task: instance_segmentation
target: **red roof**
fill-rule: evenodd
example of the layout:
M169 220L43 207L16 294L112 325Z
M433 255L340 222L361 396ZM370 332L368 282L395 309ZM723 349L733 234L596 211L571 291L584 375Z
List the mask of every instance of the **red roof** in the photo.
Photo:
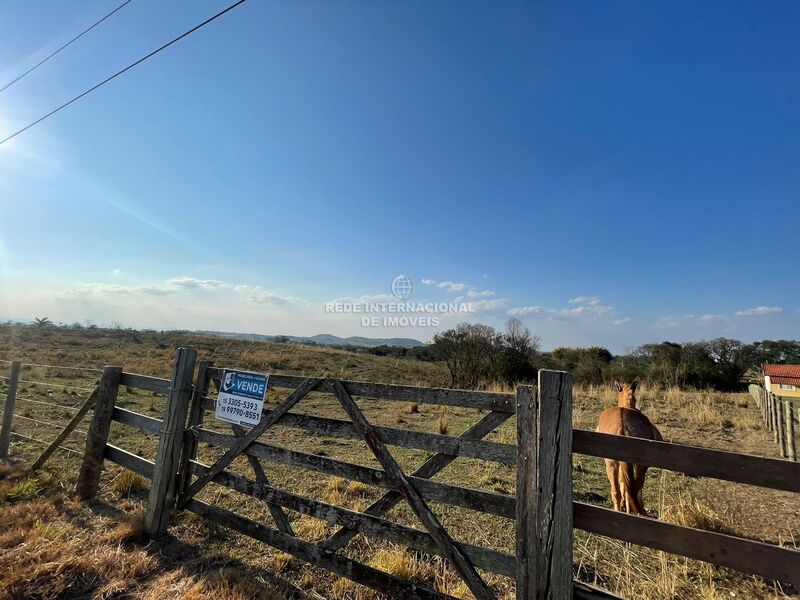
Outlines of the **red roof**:
M764 375L772 377L777 377L800 378L800 365L776 364L765 364L762 365Z
M800 377L770 376L770 384L782 384L800 386Z

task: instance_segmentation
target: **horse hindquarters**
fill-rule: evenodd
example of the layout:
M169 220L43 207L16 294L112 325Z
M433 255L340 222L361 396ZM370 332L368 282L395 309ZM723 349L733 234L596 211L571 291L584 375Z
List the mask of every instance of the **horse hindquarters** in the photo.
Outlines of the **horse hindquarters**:
M647 514L640 502L640 493L641 489L637 482L635 470L637 465L633 465L625 462L619 462L618 472L620 492L626 506L626 512L641 515Z
M622 500L623 498L620 490L618 473L619 467L619 462L612 459L604 459L608 478L610 483L612 500L615 511L622 511Z

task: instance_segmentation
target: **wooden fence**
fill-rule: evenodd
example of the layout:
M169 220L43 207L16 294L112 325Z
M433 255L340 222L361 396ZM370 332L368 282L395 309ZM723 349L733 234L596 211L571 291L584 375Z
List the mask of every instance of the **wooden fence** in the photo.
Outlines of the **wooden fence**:
M642 439L622 437L572 428L571 379L565 372L539 371L538 386L520 386L515 394L416 387L271 374L270 387L288 391L275 407L265 409L260 424L248 431L233 425L230 436L204 427L204 412L215 410L210 386L218 383L223 370L203 361L195 369L196 353L192 348L180 348L171 380L126 373L119 367L106 367L93 398L93 413L76 492L85 499L96 494L104 459L152 479L145 522L146 531L153 537L166 531L172 509L183 509L395 598L451 598L427 586L407 581L351 559L340 550L357 534L385 539L425 553L441 555L454 567L477 599L495 597L478 570L497 573L515 579L518 600L553 598L615 598L610 593L573 580L572 546L573 528L800 586L800 552L766 543L677 525L572 501L572 453L604 457L686 473L792 492L800 492L800 463ZM383 400L472 408L487 412L459 437L374 425L365 418L358 401ZM357 481L386 491L381 498L362 511L355 511L279 489L270 483L262 461ZM429 506L430 501L498 516L515 522L516 540L515 555L454 540ZM275 423L317 435L363 440L382 468L378 469L278 446L268 432ZM516 496L433 481L433 477L460 456L517 466ZM199 491L212 483L265 502L276 525L272 527L195 497ZM154 462L107 442L111 421L160 437ZM166 412L161 420L114 406L120 385L167 395ZM332 523L341 529L319 544L296 537L285 509ZM315 416L291 410L310 392L332 394L347 414L347 420ZM421 449L434 454L412 473L404 473L387 446ZM426 529L411 528L385 518L390 509L401 502L406 502ZM516 417L517 445L482 439L512 417ZM210 466L197 461L198 441L223 449L222 457ZM255 476L251 480L228 469L235 456L246 456ZM13 395L10 387L3 424L13 412Z
M782 457L794 461L798 461L796 431L800 431L800 427L795 428L795 423L800 424L800 406L795 414L793 401L783 399L759 385L751 384L749 388L749 392L756 402L759 408L767 430L773 434L773 440L778 445Z

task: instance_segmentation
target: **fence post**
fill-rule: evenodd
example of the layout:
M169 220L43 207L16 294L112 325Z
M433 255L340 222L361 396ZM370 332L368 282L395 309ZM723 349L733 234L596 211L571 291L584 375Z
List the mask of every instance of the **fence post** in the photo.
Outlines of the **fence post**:
M767 431L769 431L769 393L765 387L764 389L764 406L760 409L764 414L764 424L766 427Z
M183 446L188 405L192 392L192 380L197 354L195 348L178 348L167 400L167 405L161 429L153 476L144 523L144 530L148 536L153 537L163 534L167 529L170 511L174 503L181 452Z
M773 432L773 437L775 442L777 442L777 434L775 431L775 398L773 393L769 391L768 397L769 409L768 430Z
M6 459L8 455L13 416L15 406L16 394L18 383L21 364L20 361L12 361L9 382L2 423L0 430L0 459Z
M517 561L516 600L572 599L572 513L572 386L570 374L564 372L541 370L538 376L538 392L531 386L518 386L517 391L517 438L518 450L517 473L516 546Z
M122 367L116 366L104 366L94 403L94 413L88 430L83 461L76 485L76 494L82 500L87 500L95 497L98 491L105 450L111 426L113 412L121 379Z
M794 417L794 413L793 402L786 400L788 401L784 401L784 411L786 427L785 434L786 445L788 458L793 461L797 462L798 459L795 438Z
M197 441L190 428L202 425L204 416L203 400L207 393L209 385L208 368L213 366L213 361L201 361L199 364L192 397L184 442L183 452L181 457L179 469L179 495L183 494L191 481L191 470L190 461L196 459Z
M776 441L779 447L781 457L786 458L787 454L786 449L785 431L786 427L784 418L783 403L780 397L775 397L775 406L776 422L775 433Z

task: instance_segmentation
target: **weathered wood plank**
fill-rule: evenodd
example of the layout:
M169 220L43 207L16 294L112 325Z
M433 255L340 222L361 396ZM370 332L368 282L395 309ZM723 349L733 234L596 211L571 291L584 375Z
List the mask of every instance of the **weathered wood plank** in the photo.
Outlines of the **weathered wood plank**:
M480 439L495 429L511 417L511 413L490 412L459 436L462 439ZM423 479L429 479L439 473L455 459L454 455L439 453L427 460L410 475ZM379 516L384 515L402 500L402 495L395 490L390 490L363 511L368 515ZM357 530L343 528L335 533L323 543L322 547L331 550L336 550L344 546L357 534Z
M329 458L256 442L246 448L245 453L274 462L353 480L385 489L395 489L383 471ZM515 500L513 496L461 487L432 481L414 476L407 476L426 501L436 501L513 519L515 512ZM236 441L235 437L202 429L195 430L199 441L217 446L230 448Z
M78 411L50 444L31 465L28 469L28 473L33 473L39 469L72 432L83 419L89 411L94 405L98 391L97 387L89 396Z
M786 400L784 403L784 412L786 416L785 420L786 428L784 437L786 441L787 456L791 461L798 462L798 457L795 438L794 413L793 402Z
M267 418L262 418L261 422L247 433L244 437L236 439L236 441L224 455L212 466L207 474L200 477L190 484L183 495L180 503L184 503L191 498L217 474L224 469L251 444L293 407L297 402L319 385L319 379L309 378L301 384L286 398L280 404Z
M342 380L342 384L352 396L364 398L454 406L513 413L514 409L514 398L512 394L440 388L432 388ZM301 376L270 374L270 387L294 389L307 379ZM325 378L316 378L319 386L316 391L333 393L333 388L325 382ZM219 382L223 369L216 368L210 370L210 376Z
M572 593L572 513L570 504L572 499L572 415L571 378L566 372L540 370L538 392L530 386L520 386L517 391L517 443L519 451L518 464L516 516L517 580L516 592L518 600L544 600L570 598Z
M288 535L295 535L288 518L280 506L268 501L267 506L273 519L278 527L279 531ZM257 482L262 484L269 485L269 481L263 468L256 456L246 455L249 464L254 473ZM238 438L244 437L245 431L243 427L231 424L234 435Z
M205 360L199 363L187 422L187 429L184 434L183 452L180 459L179 470L179 497L183 497L191 481L191 475L188 462L196 457L197 449L197 440L192 431L203 423L204 415L204 400L211 381L207 371L213 366L213 362Z
M120 384L128 387L141 389L163 394L167 394L169 390L170 380L132 373L123 372Z
M515 540L517 560L516 591L516 600L525 600L536 597L537 561L535 553L537 545L534 541L536 534L536 517L535 498L538 494L538 485L536 467L538 463L538 397L536 389L532 386L517 386L517 436L518 458L516 492L516 525Z
M582 530L729 568L746 573L760 575L769 579L800 585L800 552L772 545L718 533L689 528L645 517L635 516L600 507L574 502L574 526Z
M786 428L784 406L780 398L776 398L776 404L777 426L776 430L777 436L777 441L781 457L785 459L788 455L787 448L787 441L785 438L785 434Z
M777 410L776 397L771 391L769 394L770 412L770 431L773 431L774 440L777 444L778 439L777 422Z
M412 600L456 600L451 596L440 593L427 586L407 581L334 553L324 551L316 545L282 533L218 507L212 506L191 498L187 505L187 509L218 524L260 541L292 555L305 562L316 565L366 586L382 592L392 598L400 598Z
M0 428L0 459L5 459L8 455L10 440L10 436L13 423L13 416L15 408L16 394L18 384L21 365L20 361L12 361L7 393L4 409L2 424Z
M166 411L162 428L160 434L155 463L155 469L148 499L148 504L144 520L144 531L150 538L164 534L167 530L170 513L173 507L178 484L178 475L188 409L193 387L192 382L197 353L195 348L178 348L172 378L170 382Z
M428 531L443 555L459 574L475 597L479 600L493 600L495 596L476 570L472 563L456 544L414 486L410 482L399 465L389 452L387 447L382 443L361 411L339 380L331 379L327 382L332 386L341 405L363 437L366 444L383 468L395 488L404 496L410 507Z
M664 468L694 476L702 476L786 491L800 492L800 463L666 442L606 434L576 428L573 432L573 451L582 454L617 459L638 464Z
M161 431L163 424L161 420L132 411L124 409L115 406L112 416L112 420L139 430L152 435L159 435Z
M95 497L98 491L100 478L102 471L104 453L110 430L112 415L117 396L121 378L122 368L117 366L105 366L103 371L95 398L94 411L87 436L83 461L76 484L76 494L82 501Z
M132 471L148 479L153 480L154 463L144 458L131 453L111 444L107 444L104 453L104 457L108 460L122 467Z
M383 426L372 426L382 443L403 447L498 462L511 465L516 464L516 449L514 445L467 438L462 436L456 437ZM303 429L317 434L348 439L362 439L351 422L344 420L320 417L299 413L288 412L275 425ZM214 411L214 401L207 398L204 406L206 410ZM273 411L265 409L263 414L268 415Z
M572 598L572 536L573 524L570 503L573 497L572 488L572 382L570 374L562 371L540 370L538 374L539 394L537 475L539 491L536 504L537 514L537 537L538 591L536 598L558 600Z
M573 583L573 596L574 600L626 600L603 589L575 580Z
M275 488L271 485L251 481L228 471L224 471L214 478L214 482L234 490L284 507L306 515L348 528L356 528L366 534L376 536L429 554L442 554L429 534L419 530L369 515L308 498ZM511 577L515 575L515 557L501 552L465 543L458 543L462 550L477 567ZM192 469L197 475L207 472L207 466L192 462Z

